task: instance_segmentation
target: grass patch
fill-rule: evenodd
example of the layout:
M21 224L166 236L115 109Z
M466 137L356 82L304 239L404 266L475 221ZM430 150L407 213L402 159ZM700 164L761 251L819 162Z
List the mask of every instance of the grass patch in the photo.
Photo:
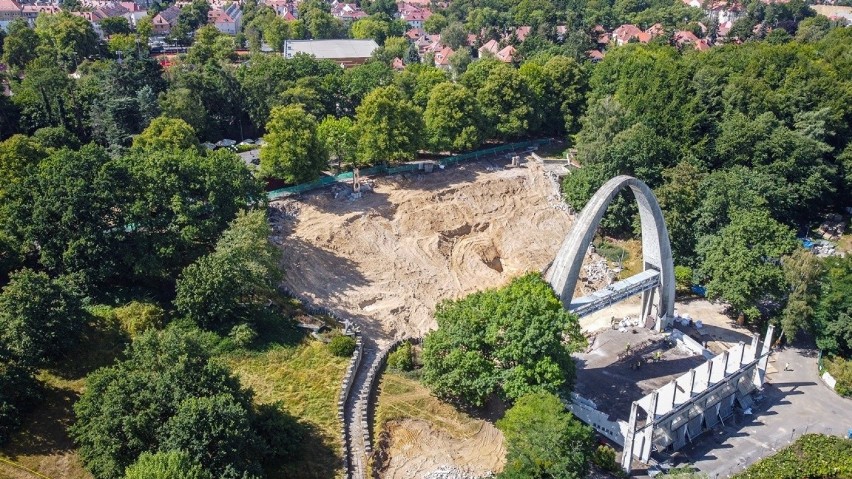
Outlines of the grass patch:
M614 266L621 264L622 269L618 279L623 279L639 273L643 271L642 256L642 249L641 240L637 239L621 240L610 238L603 238L594 242L597 253L608 260Z
M399 419L419 419L427 421L436 428L458 439L462 439L473 436L480 430L483 420L474 418L433 396L429 390L419 382L417 371L409 373L386 371L382 376L379 395L375 415L375 430L380 431L386 422Z
M311 431L302 443L299 460L291 462L274 471L267 471L269 479L295 477L306 478L329 478L341 475L342 447L339 436L340 423L337 417L337 400L340 386L349 358L334 357L325 345L318 341L306 340L296 345L290 346L277 345L258 352L240 351L228 354L224 358L235 374L239 376L243 385L254 390L256 403L268 403L282 401L285 412L300 419Z

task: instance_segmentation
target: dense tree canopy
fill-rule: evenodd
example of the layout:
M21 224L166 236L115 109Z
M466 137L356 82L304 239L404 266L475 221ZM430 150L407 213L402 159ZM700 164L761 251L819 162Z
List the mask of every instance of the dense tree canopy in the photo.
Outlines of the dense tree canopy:
M260 150L261 174L266 177L280 178L289 183L297 183L309 181L317 177L326 168L328 161L328 154L317 135L317 124L314 116L306 113L302 105L298 104L289 106L273 108L269 121L266 126L267 132L265 136L266 145Z
M559 397L551 393L538 392L521 396L516 402L497 423L497 427L503 432L507 445L507 461L504 471L497 476L502 479L551 478L585 478L589 470L589 459L595 444L593 430L579 422L565 407Z
M566 311L547 283L536 274L529 274L516 279L502 289L483 291L455 301L446 301L438 305L435 315L439 327L424 338L424 382L440 397L481 407L490 395L495 393L514 400L533 391L558 391L573 385L574 365L569 352L571 345L564 342L565 337L574 343L582 340L577 319Z

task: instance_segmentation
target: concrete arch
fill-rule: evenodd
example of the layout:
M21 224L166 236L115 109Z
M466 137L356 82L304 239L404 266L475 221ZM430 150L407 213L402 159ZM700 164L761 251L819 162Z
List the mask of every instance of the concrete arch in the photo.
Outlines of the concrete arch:
M657 200L650 188L642 181L626 175L621 175L608 181L596 192L576 219L574 226L562 245L554 261L546 274L546 278L567 309L570 307L584 257L608 206L614 197L625 187L630 187L638 203L641 225L644 270L653 269L660 273L659 299L656 304L660 317L655 329L664 329L673 316L675 292L674 271L670 242L663 215ZM643 318L650 311L654 301L654 290L643 292L642 310Z

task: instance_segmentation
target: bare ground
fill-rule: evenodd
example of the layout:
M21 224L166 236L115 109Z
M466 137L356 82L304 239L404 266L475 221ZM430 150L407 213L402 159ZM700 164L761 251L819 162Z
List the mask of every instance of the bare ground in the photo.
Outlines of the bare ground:
M342 311L358 320L369 335L380 340L423 335L435 326L432 314L439 300L458 297L487 288L501 286L514 277L529 271L541 271L552 261L571 224L570 216L557 206L554 186L533 161L520 168L504 169L505 159L468 164L429 174L406 174L375 180L373 191L356 200L350 200L341 187L322 190L272 204L287 214L276 215L276 236L284 252L285 287L322 306Z

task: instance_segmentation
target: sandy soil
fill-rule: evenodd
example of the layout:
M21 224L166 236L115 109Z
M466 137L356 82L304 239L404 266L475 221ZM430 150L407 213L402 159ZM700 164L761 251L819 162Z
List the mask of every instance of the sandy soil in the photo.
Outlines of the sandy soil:
M552 261L571 224L571 217L559 207L555 187L535 162L527 162L522 168L504 168L508 161L502 159L469 164L429 174L409 174L377 179L371 192L353 201L343 187L329 188L272 204L283 213L275 215L276 238L284 251L285 286L319 305L343 312L357 320L371 337L387 340L400 337L421 336L436 326L432 317L436 303L443 299L460 297L475 291L502 285L512 278L529 271L542 271Z
M427 421L410 419L389 421L385 426L385 432L390 439L386 449L389 458L381 477L388 479L407 479L431 476L461 478L486 476L502 470L505 462L505 452L502 433L488 422L482 422L482 427L472 437L456 438L436 429Z

